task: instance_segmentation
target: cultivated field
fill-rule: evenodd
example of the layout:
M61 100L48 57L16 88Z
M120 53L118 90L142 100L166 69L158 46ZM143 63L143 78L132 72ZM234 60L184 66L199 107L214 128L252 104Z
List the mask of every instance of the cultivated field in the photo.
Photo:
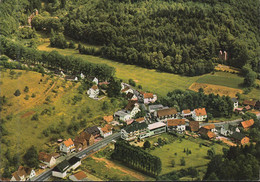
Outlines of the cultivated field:
M211 93L218 94L221 96L223 95L227 95L231 97L231 98L236 97L237 92L238 93L242 94L244 92L240 89L237 89L223 86L210 84L200 83L196 83L196 82L192 84L189 88L190 90L197 91L201 88L205 89L204 90L204 93L209 94Z

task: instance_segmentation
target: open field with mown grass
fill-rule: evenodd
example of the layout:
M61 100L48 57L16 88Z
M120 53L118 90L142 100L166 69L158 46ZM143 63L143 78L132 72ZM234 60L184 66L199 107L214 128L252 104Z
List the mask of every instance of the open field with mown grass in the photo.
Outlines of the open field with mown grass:
M227 147L227 146L220 144L216 144L216 143L209 147L202 145L200 147L200 143L211 143L207 140L204 140L199 138L195 139L191 138L187 138L187 136L186 135L184 140L184 138L180 139L176 139L176 137L171 136L167 134L163 134L163 135L147 139L147 140L151 142L151 146L153 143L158 141L158 138L167 138L170 144L166 144L160 147L155 147L155 149L150 151L151 154L157 156L161 159L162 163L162 171L160 175L162 175L170 172L175 170L179 170L183 168L187 168L192 167L198 168L201 172L200 174L202 175L206 168L207 163L211 160L207 158L207 152L210 148L214 148L217 155L218 154L223 154L222 149ZM185 166L181 166L181 165L180 161L183 156L186 162ZM187 155L187 154L183 152L185 147L185 151L187 149L191 150L191 154ZM171 167L171 161L174 160L175 162L175 167Z
M57 144L50 148L50 147L46 145L55 134L51 134L47 137L42 134L43 130L51 126L55 127L59 127L60 122L64 121L65 124L64 131L59 134L59 137L66 139L70 137L74 138L76 134L72 135L67 132L67 127L72 121L77 123L86 118L86 125L77 132L86 127L96 125L102 126L105 124L102 120L103 115L111 114L120 107L120 101L116 100L114 104L110 104L110 99L106 98L99 101L90 99L87 94L81 94L83 100L73 103L73 97L79 95L77 88L81 83L73 83L54 76L53 78L56 84L52 88L47 81L44 85L45 80L49 75L42 76L41 74L30 71L26 72L21 70L14 70L17 72L22 72L22 75L16 79L9 78L9 71L5 72L1 72L1 83L2 81L1 90L1 95L5 95L7 98L7 104L1 112L1 118L6 121L3 125L8 132L8 136L3 136L1 142L1 157L9 148L11 152L11 156L16 153L24 154L27 149L32 145L36 146L39 149L55 151ZM36 97L25 100L23 90L26 85L29 87L29 96L32 92L36 92ZM18 87L22 93L19 97L15 97L13 93ZM108 101L109 109L103 111L102 106L104 101ZM38 120L32 120L33 115L38 114ZM49 110L49 114L41 114L45 109ZM48 88L49 92L44 96L44 91ZM43 81L38 85L39 79L43 79Z
M156 93L160 96L166 96L167 93L175 89L180 89L184 90L189 88L194 82L212 84L214 84L217 89L218 85L238 89L242 89L243 78L235 74L228 73L224 72L215 72L215 75L209 74L192 77L182 76L174 74L169 73L159 72L153 69L148 69L133 65L129 65L122 63L117 62L99 57L89 55L79 54L77 49L65 49L53 48L49 46L49 39L45 38L43 43L38 47L39 50L50 51L55 50L64 55L73 55L77 57L80 57L90 62L95 63L101 63L106 64L115 68L116 70L116 76L126 82L130 79L136 80L138 85L142 85L144 91L150 91ZM250 94L250 93L244 97L248 98L256 98L255 94ZM251 91L254 93L258 90L254 89ZM258 79L257 83L260 82Z

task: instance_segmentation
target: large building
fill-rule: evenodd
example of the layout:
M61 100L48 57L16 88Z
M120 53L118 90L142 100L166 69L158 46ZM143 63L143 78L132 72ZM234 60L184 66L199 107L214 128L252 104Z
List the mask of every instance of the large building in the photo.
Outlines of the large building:
M161 122L165 122L165 124L167 120L170 119L176 119L177 117L177 112L175 108L169 108L167 109L158 110L157 113L157 120Z
M121 138L128 141L134 140L140 136L146 135L147 131L147 129L148 125L144 122L141 123L137 122L133 122L133 123L129 125L122 129L121 130Z

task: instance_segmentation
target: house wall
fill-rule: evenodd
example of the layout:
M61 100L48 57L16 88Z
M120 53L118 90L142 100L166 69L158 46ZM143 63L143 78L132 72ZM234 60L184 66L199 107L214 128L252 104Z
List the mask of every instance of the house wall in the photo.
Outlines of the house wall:
M78 180L74 175L70 175L72 176L69 176L69 179L73 181L78 181Z
M60 146L60 151L67 153L69 152L69 148L64 145L66 144L62 143Z
M32 170L29 176L29 178L31 178L35 176L36 174L34 170Z
M81 165L81 161L79 161L73 165L69 167L67 171L72 170L70 169L74 170Z
M55 171L52 171L52 176L60 178L62 178L66 177L67 174L66 171L63 173Z

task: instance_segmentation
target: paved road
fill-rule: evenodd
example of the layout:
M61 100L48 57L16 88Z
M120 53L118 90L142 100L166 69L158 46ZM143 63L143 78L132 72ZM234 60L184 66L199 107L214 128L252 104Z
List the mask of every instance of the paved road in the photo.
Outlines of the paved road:
M85 156L83 155L89 155L94 152L100 149L108 144L112 142L112 140L118 139L120 137L120 133L115 133L112 135L107 137L100 141L85 149L77 153L75 153L72 155L70 155L68 159L74 156L81 158ZM49 179L47 178L50 178L52 173L52 169L48 169L48 170L41 174L37 176L30 180L33 181L45 181Z

